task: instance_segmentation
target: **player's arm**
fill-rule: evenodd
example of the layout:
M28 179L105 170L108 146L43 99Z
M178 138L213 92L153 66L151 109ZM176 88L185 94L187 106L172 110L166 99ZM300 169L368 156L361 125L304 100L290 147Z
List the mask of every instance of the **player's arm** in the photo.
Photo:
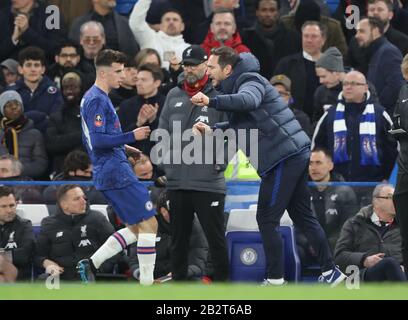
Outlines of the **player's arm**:
M83 129L85 137L90 148L103 149L109 149L133 143L137 140L142 140L147 138L150 134L150 127L141 127L129 132L123 133L107 132L109 131L106 126L110 115L106 112L105 101L98 99L93 99L86 107L85 115L83 119Z
M129 132L120 134L111 134L96 132L91 132L90 136L93 147L97 149L107 149L133 143L136 141L143 140L149 137L151 129L146 125L145 127L141 127Z

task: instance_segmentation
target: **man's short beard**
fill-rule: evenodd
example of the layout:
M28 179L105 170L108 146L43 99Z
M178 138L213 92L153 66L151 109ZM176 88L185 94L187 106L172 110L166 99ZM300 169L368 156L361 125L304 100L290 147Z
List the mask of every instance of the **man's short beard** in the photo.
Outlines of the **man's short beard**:
M66 69L73 68L75 67L73 63L70 65L67 64L61 66Z
M189 75L185 78L187 82L187 83L192 84L194 84L199 80L197 76L195 75Z
M200 80L205 76L205 74L200 77L199 76L199 75L192 74L190 75L186 75L185 80L186 80L188 84L192 85L196 83Z

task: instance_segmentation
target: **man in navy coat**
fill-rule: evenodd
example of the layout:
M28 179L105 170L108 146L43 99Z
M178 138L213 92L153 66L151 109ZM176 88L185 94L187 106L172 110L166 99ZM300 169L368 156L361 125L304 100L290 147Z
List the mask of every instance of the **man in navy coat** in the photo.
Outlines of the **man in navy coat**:
M369 60L368 72L366 76L368 81L375 85L381 105L385 107L388 113L392 114L394 108L398 97L399 91L404 82L400 67L402 60L402 55L399 49L390 43L384 36L385 23L376 17L370 17L362 19L358 24L357 27L356 39L360 47L367 48Z
M255 167L257 158L257 168L261 181L257 210L257 220L263 243L267 264L267 275L263 285L283 285L283 258L282 241L279 230L280 219L286 209L297 227L303 230L311 244L317 252L322 271L321 281L335 286L347 277L335 267L330 251L327 239L311 209L310 198L310 192L307 185L308 177L308 167L310 155L310 141L291 111L273 86L263 77L259 73L259 61L250 53L237 54L232 48L221 47L214 50L208 61L208 73L218 91L224 93L211 99L201 92L192 97L192 102L200 106L207 106L227 113L230 123L223 125L223 129L229 127L234 130L242 129L246 131L246 146L242 146ZM198 123L192 128L201 132L206 132L210 131L208 126L203 123ZM253 147L257 142L259 151L254 156L248 152L249 143ZM257 141L248 139L251 129L258 129Z

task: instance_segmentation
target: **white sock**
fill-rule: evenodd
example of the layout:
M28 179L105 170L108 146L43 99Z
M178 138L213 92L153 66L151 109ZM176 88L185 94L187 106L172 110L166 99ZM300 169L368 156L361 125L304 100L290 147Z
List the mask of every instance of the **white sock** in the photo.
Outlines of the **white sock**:
M156 239L156 234L150 233L140 233L138 238L137 249L137 254L139 262L140 274L140 285L152 285L154 280L153 275L154 270L156 255L155 245Z
M276 285L280 285L284 284L284 278L279 278L281 279L267 279L270 284Z
M137 238L135 234L128 228L124 228L111 235L101 247L92 255L90 259L91 259L97 270L103 262L125 249L129 245L136 242Z

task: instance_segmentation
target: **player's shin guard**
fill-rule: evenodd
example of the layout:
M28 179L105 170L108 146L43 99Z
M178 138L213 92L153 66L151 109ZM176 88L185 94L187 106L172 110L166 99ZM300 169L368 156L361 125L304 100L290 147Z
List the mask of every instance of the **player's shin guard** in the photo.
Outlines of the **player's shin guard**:
M125 249L129 245L137 241L137 237L129 228L124 228L111 235L105 242L91 257L92 262L97 270L103 262Z
M139 262L140 272L140 284L145 285L151 285L154 279L153 276L154 269L156 256L155 244L156 240L156 235L151 233L146 233L142 234L139 234L138 244L137 249L137 254Z

